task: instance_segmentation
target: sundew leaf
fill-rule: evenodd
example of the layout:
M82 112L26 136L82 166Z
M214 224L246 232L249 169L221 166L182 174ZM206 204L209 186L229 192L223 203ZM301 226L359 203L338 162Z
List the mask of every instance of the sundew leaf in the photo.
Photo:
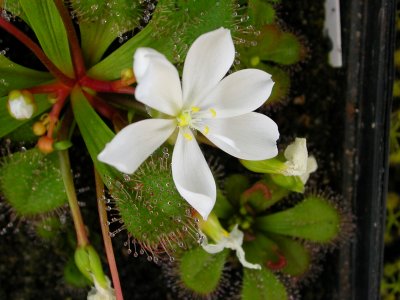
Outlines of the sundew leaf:
M120 1L98 1L91 0L87 1L72 1L75 16L78 17L81 36L83 54L88 66L92 66L99 61L107 49L113 41L127 31L131 30L138 26L142 17L142 9L139 1L126 0Z
M266 2L262 0L249 0L248 3L248 11L250 18L252 22L255 26L259 27L266 24L270 24L274 22L276 15L275 9L271 3Z
M55 209L60 207L67 202L67 198L59 167L57 153L46 155L42 154L36 147L27 151L15 153L11 156L4 157L0 169L0 189L7 203L12 206L17 215L27 217L32 217L38 214L48 213Z
M274 262L279 259L278 252L278 245L268 237L262 234L258 233L253 240L249 241L245 241L243 248L246 254L246 259L250 262L255 264L259 264L265 266L270 261Z
M287 237L276 235L270 235L271 239L278 245L279 251L282 254L286 261L286 265L284 267L281 271L286 274L293 276L301 276L309 270L311 261L311 255L309 251L299 242Z
M9 113L7 107L7 97L2 97L0 100L0 138L1 138L10 133L24 124L31 120L17 120L12 117ZM33 118L41 114L47 110L52 106L47 99L47 95L34 95L35 101L37 104L37 110L32 117Z
M328 243L333 241L338 235L340 231L340 215L337 209L330 203L321 197L312 195L307 197L301 202L292 208L279 212L262 217L256 218L256 225L258 229L266 233L273 233L291 236L301 238L315 242L322 243Z
M260 270L254 270L245 268L244 273L242 293L241 299L246 300L283 300L288 299L288 295L285 287L273 273L267 269L263 268Z
M35 34L44 52L54 64L68 76L73 76L73 68L67 36L66 30L53 0L20 0L20 3Z
M7 95L9 91L16 89L22 89L27 88L41 84L49 81L52 77L50 73L37 71L17 64L13 62L3 55L0 55L0 97Z
M115 135L103 121L88 102L80 88L77 87L72 90L71 99L74 115L81 134L94 164L96 168L106 182L106 177L115 178L120 177L120 173L113 168L97 160L97 155L103 150L105 146Z
M159 0L150 22L144 29L90 70L89 74L94 77L109 80L113 80L120 77L121 70L128 68L132 68L133 55L138 47L150 47L155 49L162 53L171 61L175 63L179 63L183 61L190 46L198 36L204 33L223 27L230 29L234 33L240 20L234 1L230 0L221 0L216 2L205 0L171 1L173 0Z
M0 1L0 7L11 13L13 17L18 17L20 18L29 25L29 23L20 5L19 0L2 0L4 1Z
M196 294L205 296L210 294L216 290L220 281L228 251L226 250L216 254L209 254L201 248L195 248L184 253L180 260L179 269L179 274L183 284L189 289L193 291Z

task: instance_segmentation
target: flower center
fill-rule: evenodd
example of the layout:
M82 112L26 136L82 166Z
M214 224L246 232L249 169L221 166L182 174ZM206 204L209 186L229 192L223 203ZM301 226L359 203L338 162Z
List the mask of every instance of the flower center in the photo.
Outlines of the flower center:
M215 109L211 108L207 110L202 111L200 107L194 106L187 110L183 110L177 117L177 125L182 129L184 129L183 132L184 137L189 140L192 140L192 136L187 130L188 127L199 131L206 135L209 133L209 127L203 123L203 119L212 118L216 117L216 113Z

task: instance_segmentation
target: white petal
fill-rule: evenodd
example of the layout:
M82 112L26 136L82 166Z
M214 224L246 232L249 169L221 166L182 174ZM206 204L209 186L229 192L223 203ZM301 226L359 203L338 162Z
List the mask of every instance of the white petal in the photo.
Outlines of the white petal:
M205 219L206 219L214 206L216 198L216 187L214 179L207 163L195 139L189 140L183 136L182 132L179 133L174 149L172 160L172 172L174 181L178 191L185 200ZM190 130L188 130L187 134L191 134Z
M238 258L238 259L243 266L247 268L254 269L261 269L261 266L258 264L253 264L249 262L245 259L245 253L242 247L238 247L236 250L236 254Z
M317 162L314 156L309 156L307 160L307 171L304 173L300 175L300 178L303 183L306 184L307 180L308 181L310 174L316 171L318 167Z
M143 162L149 156L159 147L163 144L168 137L172 134L176 127L176 120L160 119L149 119L131 124L121 130L106 146L98 156L98 160L113 166L120 171L129 174L133 173Z
M285 171L285 175L290 176L298 176L303 174L307 172L307 167L308 153L306 143L306 138L296 138L294 142L287 146L284 152L284 155L287 160L285 163L287 167Z
M205 124L210 128L205 136L212 142L221 149L231 155L241 159L252 160L262 160L271 158L277 155L278 151L276 144L279 134L276 123L268 117L262 114L252 112L240 116L222 119L208 119L204 120Z
M184 105L188 107L199 102L203 96L210 92L226 74L234 61L235 51L231 35L229 30L222 28L204 34L197 38L190 48L185 61L182 80Z
M182 94L180 81L178 72L174 66L161 54L154 50L149 48L139 48L136 52L134 58L134 69L138 84L136 88L135 95L136 99L148 106L166 114L173 116L177 114L182 107Z
M203 109L213 108L216 112L216 117L219 118L231 117L236 116L253 111L258 108L267 100L271 93L274 83L271 78L271 75L263 71L255 69L246 69L233 73L225 78L204 98L203 102L197 104Z

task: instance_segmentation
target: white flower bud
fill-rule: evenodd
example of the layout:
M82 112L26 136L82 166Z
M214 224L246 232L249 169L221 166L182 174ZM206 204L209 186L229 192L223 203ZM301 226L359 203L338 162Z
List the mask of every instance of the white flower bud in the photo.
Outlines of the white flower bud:
M25 90L19 91L21 90L14 90L9 93L8 98L7 107L10 114L13 118L19 120L23 120L30 119L36 111L37 107L33 95L29 91Z

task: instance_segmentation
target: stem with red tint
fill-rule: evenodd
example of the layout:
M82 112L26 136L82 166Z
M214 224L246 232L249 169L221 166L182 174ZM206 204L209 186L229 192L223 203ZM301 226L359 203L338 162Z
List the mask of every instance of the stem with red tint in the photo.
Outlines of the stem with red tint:
M124 85L126 84L121 83L121 80L111 82L90 78L92 77L85 76L79 80L80 85L87 87L99 92L114 93L130 94L134 95L135 89L132 87Z
M57 93L57 100L55 104L53 105L51 110L49 114L50 122L47 133L47 136L51 138L53 135L54 129L56 124L59 119L59 117L60 113L66 102L68 96L70 92L70 90L62 90Z
M85 96L91 105L98 112L104 117L110 119L108 120L112 120L115 115L118 114L117 110L116 110L98 97L94 95L92 95L83 90L83 92Z
M62 71L55 66L52 61L48 59L48 58L40 47L35 43L25 34L9 22L0 17L0 27L12 35L16 38L32 51L35 55L43 64L49 71L53 76L57 78L61 81L68 85L73 85L74 80L65 75Z
M86 72L85 64L77 35L69 13L67 9L64 5L62 0L55 0L55 4L59 12L63 22L66 29L69 42L73 61L74 68L76 77L80 78L84 76Z
M113 249L112 243L109 230L107 223L107 217L106 206L104 202L104 185L100 176L98 172L95 169L95 175L96 189L98 209L99 216L100 222L104 243L107 259L109 266L113 283L114 288L117 300L123 300L123 296L119 278L119 276L114 254Z

